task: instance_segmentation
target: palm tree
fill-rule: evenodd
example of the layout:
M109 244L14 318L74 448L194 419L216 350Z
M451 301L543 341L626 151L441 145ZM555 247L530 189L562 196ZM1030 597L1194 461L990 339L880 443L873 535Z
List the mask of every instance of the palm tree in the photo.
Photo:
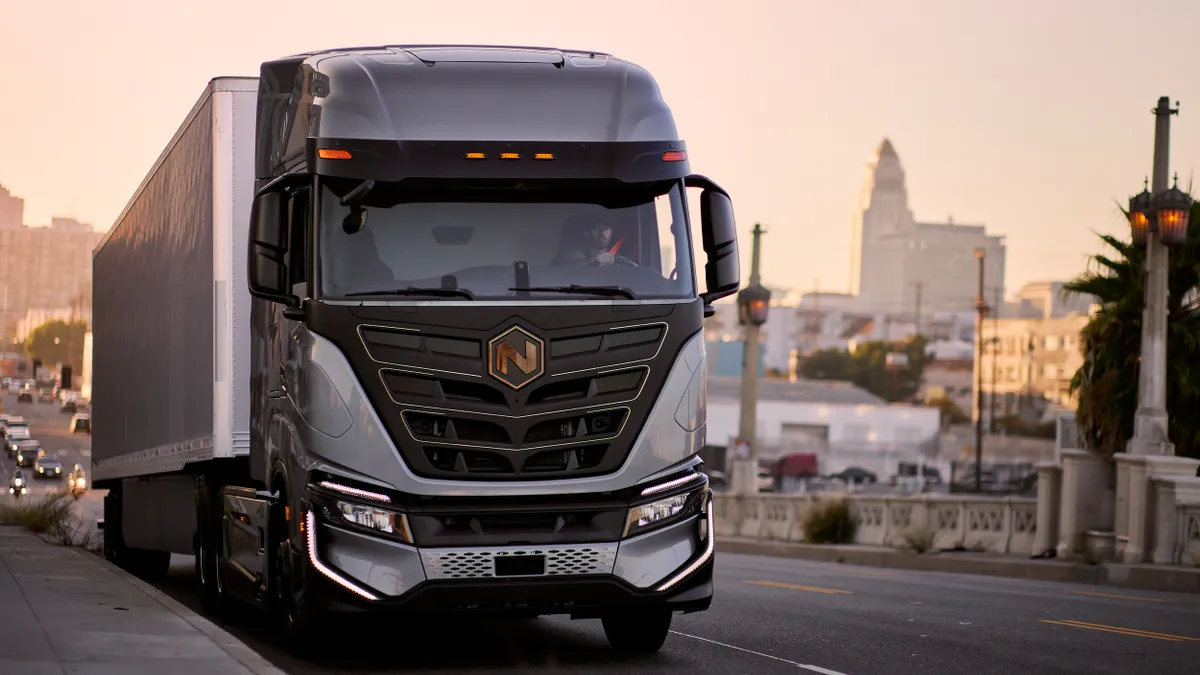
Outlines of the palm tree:
M1078 394L1077 422L1089 448L1110 455L1123 451L1132 434L1136 409L1145 282L1145 250L1106 234L1100 238L1116 252L1115 256L1095 254L1087 271L1065 285L1065 292L1091 294L1100 307L1081 333L1084 364L1072 378L1071 391ZM1197 301L1197 287L1200 283L1200 203L1192 208L1187 243L1171 250L1168 273L1167 406L1170 417L1169 434L1177 455L1200 457L1200 417L1194 413L1200 401L1200 305Z

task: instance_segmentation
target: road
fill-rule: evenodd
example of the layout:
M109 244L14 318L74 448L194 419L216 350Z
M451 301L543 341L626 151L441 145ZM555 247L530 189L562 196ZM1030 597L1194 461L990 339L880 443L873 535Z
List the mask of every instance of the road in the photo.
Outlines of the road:
M70 415L62 412L58 403L18 403L15 395L4 392L3 397L3 411L7 414L23 416L29 422L32 439L40 441L46 454L58 458L64 466L64 478L58 481L34 479L32 470L26 470L26 476L30 478L30 492L25 498L36 498L53 491L66 491L65 472L69 472L77 462L81 464L90 476L90 456L91 438L89 434L72 434L69 429ZM80 519L79 528L93 535L96 531L95 522L102 515L104 491L89 491L75 503ZM3 477L4 494L3 499L12 500L7 494L9 480L15 467L15 459L9 459L6 453L0 451L0 473Z
M250 612L237 623L217 622L286 672L295 675L323 673L752 673L756 675L807 672L829 675L897 675L937 673L1066 675L1194 674L1200 657L1200 595L1155 593L990 577L885 570L763 557L718 554L715 604L709 612L677 617L663 651L651 657L628 657L610 651L597 621L572 622L561 618L374 626L361 633L348 626L329 632L332 650L308 662L288 655L262 617ZM68 435L66 416L46 404L16 408L6 401L5 410L30 417L34 435L49 449L62 448L64 457L84 457L90 438ZM201 612L190 557L174 556L171 575L158 587L186 605ZM101 499L91 493L78 503L86 514L98 514Z

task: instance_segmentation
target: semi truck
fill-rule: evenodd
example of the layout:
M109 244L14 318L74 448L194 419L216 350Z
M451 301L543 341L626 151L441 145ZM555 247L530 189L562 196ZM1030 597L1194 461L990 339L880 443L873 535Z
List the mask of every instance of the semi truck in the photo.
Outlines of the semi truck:
M213 78L94 254L93 481L104 490L104 555L147 579L165 575L171 553L193 555L204 604L213 613L251 606L273 614L294 647L310 645L329 616L386 617L475 612L601 619L609 643L618 650L648 652L660 649L675 613L705 611L713 598L714 506L698 452L705 442L706 367L702 324L714 301L737 292L740 277L736 226L730 195L709 178L691 173L687 150L653 75L637 65L605 53L546 48L418 45L349 48L299 54L261 64L259 76ZM698 197L699 215L688 212L688 194Z

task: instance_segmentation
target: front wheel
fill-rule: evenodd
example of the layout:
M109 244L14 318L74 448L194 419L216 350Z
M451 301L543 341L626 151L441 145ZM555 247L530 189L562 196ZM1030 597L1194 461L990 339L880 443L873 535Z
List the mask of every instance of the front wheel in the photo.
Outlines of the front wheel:
M669 632L672 619L672 612L659 610L655 611L606 616L601 620L606 637L613 648L619 651L643 654L655 653L661 649Z

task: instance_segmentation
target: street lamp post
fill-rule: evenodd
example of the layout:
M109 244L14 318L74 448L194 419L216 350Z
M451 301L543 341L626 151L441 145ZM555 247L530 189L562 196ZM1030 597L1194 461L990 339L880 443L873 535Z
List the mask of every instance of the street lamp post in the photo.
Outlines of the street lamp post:
M1178 108L1171 108L1169 97L1161 97L1153 112L1156 118L1153 172L1148 188L1130 199L1128 216L1134 243L1145 246L1146 273L1138 390L1138 406L1135 414L1134 433L1123 454L1117 455L1117 508L1115 528L1123 561L1130 564L1148 562L1173 562L1174 553L1160 545L1159 550L1151 551L1153 521L1149 516L1154 497L1150 476L1195 475L1197 460L1175 457L1168 431L1169 418L1166 407L1168 288L1169 247L1186 243L1192 198L1174 186L1168 189L1170 117L1178 113Z
M1152 191L1146 190L1131 198L1129 204L1129 218L1134 242L1144 242L1146 254L1146 276L1137 411L1135 417L1134 435L1129 444L1128 453L1140 455L1174 455L1174 450L1168 436L1168 416L1166 408L1166 361L1169 246L1176 246L1186 242L1191 198L1176 187L1167 189L1170 117L1178 113L1178 109L1171 109L1168 97L1161 97L1155 110L1156 122Z
M758 491L757 481L759 449L757 445L757 418L756 413L759 373L760 329L767 321L769 311L770 291L761 285L760 272L760 236L765 233L760 223L756 223L753 230L751 272L748 286L738 293L739 322L744 328L744 357L741 387L741 400L739 426L739 442L749 447L749 457L737 457L735 485L740 485L740 491L753 494Z

